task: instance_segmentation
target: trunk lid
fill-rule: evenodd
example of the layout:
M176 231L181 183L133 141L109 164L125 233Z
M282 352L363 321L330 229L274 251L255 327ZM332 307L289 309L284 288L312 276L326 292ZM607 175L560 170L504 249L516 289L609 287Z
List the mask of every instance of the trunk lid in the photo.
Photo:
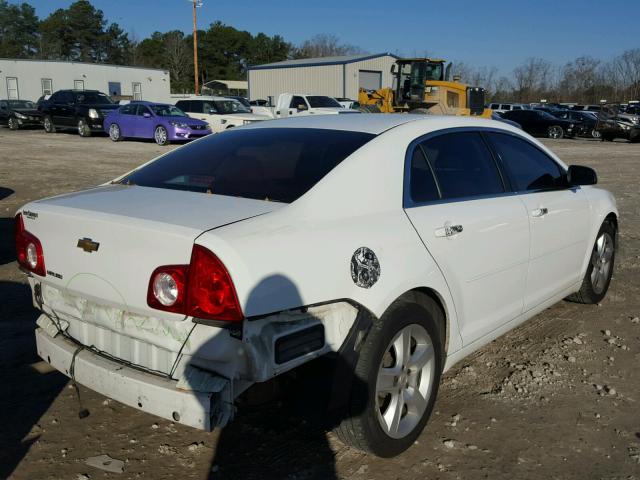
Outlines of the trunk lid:
M34 202L25 206L22 211L26 229L38 237L43 246L47 275L43 281L69 294L129 312L180 319L180 315L151 310L147 305L146 298L148 283L153 270L161 265L189 264L193 242L202 232L269 212L281 206L277 203L248 199L156 188L119 185L111 185Z

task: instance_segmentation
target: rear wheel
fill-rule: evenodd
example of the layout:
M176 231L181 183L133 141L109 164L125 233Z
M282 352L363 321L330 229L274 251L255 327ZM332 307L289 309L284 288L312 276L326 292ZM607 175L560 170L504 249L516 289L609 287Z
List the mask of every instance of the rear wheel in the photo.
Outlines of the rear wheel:
M110 125L109 130L109 136L112 141L117 142L121 140L122 140L122 138L120 128L117 123L114 123Z
M593 304L600 302L605 296L609 287L613 272L615 256L615 242L616 234L614 226L608 222L604 222L600 229L593 247L589 264L579 291L567 298L578 303Z
M43 122L43 126L46 133L55 133L56 129L52 121L51 117L47 115L47 116L44 117Z
M563 138L564 134L564 131L561 126L560 126L554 125L556 126L552 126L548 127L547 132L547 137L553 139L559 139Z
M11 117L8 121L8 125L9 129L13 130L17 130L19 129L19 125L18 121L15 117Z
M77 124L77 128L78 132L81 137L90 137L91 135L91 131L85 119L80 119Z
M168 144L169 142L167 129L161 125L157 127L156 128L154 132L154 139L157 144L163 146Z
M443 332L444 316L438 305L431 298L410 294L394 302L380 320L374 324L362 348L355 370L355 380L351 387L348 416L336 430L337 435L346 444L381 457L392 457L409 448L420 434L429 418L436 398L443 365Z

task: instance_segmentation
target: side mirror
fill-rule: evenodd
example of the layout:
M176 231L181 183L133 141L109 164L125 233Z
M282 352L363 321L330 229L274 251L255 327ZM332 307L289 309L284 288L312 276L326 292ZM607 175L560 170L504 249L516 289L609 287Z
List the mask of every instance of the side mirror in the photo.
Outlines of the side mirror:
M592 168L583 166L575 165L571 165L568 170L567 175L567 180L570 186L593 185L597 184L597 176L596 172Z
M303 111L308 110L308 107L304 104L301 104L297 105L297 110L299 111Z
M151 118L151 114L147 112L144 112L143 115L144 118Z

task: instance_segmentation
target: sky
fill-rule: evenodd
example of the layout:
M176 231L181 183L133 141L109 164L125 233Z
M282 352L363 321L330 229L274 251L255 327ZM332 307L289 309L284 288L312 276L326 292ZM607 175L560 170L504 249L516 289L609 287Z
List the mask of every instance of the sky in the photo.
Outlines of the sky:
M198 27L205 28L215 20L252 33L280 34L288 41L298 44L318 33L335 34L342 42L357 46L370 53L389 52L407 56L426 54L452 61L462 61L476 67L497 67L501 74L507 75L526 58L536 56L560 65L586 54L606 61L628 49L640 47L637 37L640 0L439 0L409 1L405 2L377 0L261 0L203 0L203 6L198 9ZM108 21L117 23L140 40L154 31L182 30L189 33L192 29L191 4L189 0L91 0L95 7L103 10ZM28 0L42 19L59 8L67 8L73 0Z

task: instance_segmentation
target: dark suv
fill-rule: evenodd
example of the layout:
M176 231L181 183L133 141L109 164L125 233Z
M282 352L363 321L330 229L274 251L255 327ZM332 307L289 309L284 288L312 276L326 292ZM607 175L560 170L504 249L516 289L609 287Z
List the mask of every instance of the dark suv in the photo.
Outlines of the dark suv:
M53 133L58 129L65 130L76 129L81 136L88 137L94 132L103 132L103 119L110 111L116 109L119 105L115 103L104 93L94 90L61 90L54 93L49 99L44 101L39 107L42 113L44 129L48 133Z

